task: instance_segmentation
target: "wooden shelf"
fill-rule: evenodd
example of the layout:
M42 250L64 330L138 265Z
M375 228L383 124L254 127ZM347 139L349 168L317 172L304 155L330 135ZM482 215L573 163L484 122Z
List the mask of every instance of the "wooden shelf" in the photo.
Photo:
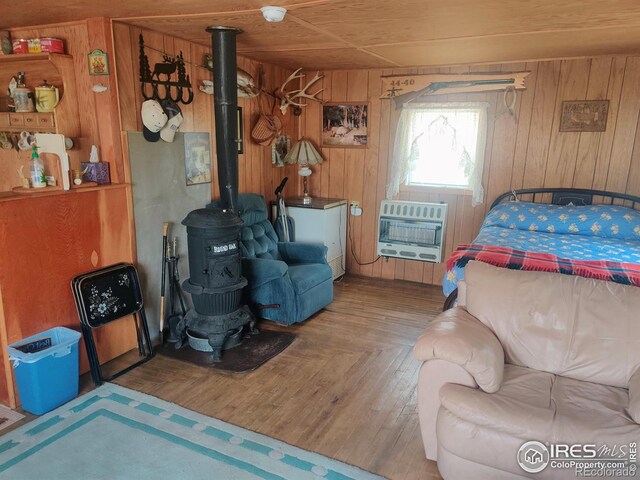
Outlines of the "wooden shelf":
M84 181L82 184L78 185L72 183L71 188L71 190L74 190L85 189L99 186L100 185L96 182L88 181Z
M78 96L76 82L74 60L72 56L63 54L38 53L40 54L17 54L0 56L0 78L9 79L20 71L25 71L25 86L32 91L46 81L59 89L59 102L52 112L7 112L7 104L4 91L0 103L0 132L9 132L13 135L23 131L34 133L58 133L71 138L79 138L82 133L80 122ZM10 190L14 185L16 168L27 162L28 153L20 152L16 153L3 150L0 154L0 191ZM69 151L70 167L77 169L84 158L84 152L77 149ZM56 178L61 177L61 171L52 173ZM45 193L28 195L40 197ZM5 194L1 198L8 198Z
M15 187L11 190L14 192L21 195L35 195L43 193L49 193L53 191L61 190L64 188L60 186L47 186L40 188L33 188Z
M72 188L69 190L64 190L60 187L50 187L56 189L51 189L48 187L42 189L38 189L39 191L28 194L11 191L0 192L0 204L6 201L25 200L36 198L41 198L47 196L66 195L105 190L124 188L130 184L109 184L107 185L83 186Z
M70 55L55 53L33 53L31 54L18 54L0 55L0 65L5 64L16 63L35 62L48 61L54 63L58 63L62 58L73 59Z
M54 112L0 112L0 131L15 132L27 131L31 132L52 133L56 132L55 116Z
M5 132L15 133L19 133L23 131L27 131L31 133L56 133L56 127L41 128L43 127L24 127L0 126L0 131Z
M8 78L20 71L24 71L26 87L32 90L46 82L59 88L60 94L60 100L54 111L50 113L51 123L47 125L31 126L34 130L61 133L71 138L79 136L81 131L78 112L79 108L76 90L75 71L72 55L49 53L38 53L36 54L22 54L0 55L0 72L4 78ZM25 125L15 125L10 121L10 127L24 127L19 131L30 129ZM0 118L0 127L5 130L8 124ZM41 117L42 113L34 112L34 119L47 118ZM0 112L0 117L4 117L8 112ZM29 112L22 115L30 116Z

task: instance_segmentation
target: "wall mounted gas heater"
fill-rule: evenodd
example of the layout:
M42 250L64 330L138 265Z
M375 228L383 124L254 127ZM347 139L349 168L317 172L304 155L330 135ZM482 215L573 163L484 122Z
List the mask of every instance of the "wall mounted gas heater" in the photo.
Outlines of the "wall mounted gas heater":
M377 254L384 257L391 257L437 263L441 262L447 214L447 204L400 201L385 201L381 202L378 230L378 243Z

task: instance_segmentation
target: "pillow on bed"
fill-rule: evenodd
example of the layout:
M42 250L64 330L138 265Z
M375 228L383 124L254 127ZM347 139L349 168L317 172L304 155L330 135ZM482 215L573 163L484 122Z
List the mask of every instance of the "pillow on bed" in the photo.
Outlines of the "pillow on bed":
M575 234L640 241L640 212L626 207L605 205L577 206L564 206L526 202L507 202L494 207L487 216L484 222L483 226L495 226L520 230L540 231L550 233Z

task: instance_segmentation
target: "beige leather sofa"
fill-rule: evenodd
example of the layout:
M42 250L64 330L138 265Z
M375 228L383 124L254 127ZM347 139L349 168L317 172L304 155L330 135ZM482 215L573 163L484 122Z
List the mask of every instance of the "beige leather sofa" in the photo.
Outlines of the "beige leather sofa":
M449 479L576 478L575 468L560 469L549 466L539 473L526 473L517 462L518 450L525 441L536 440L543 443L592 443L611 447L640 441L640 288L567 275L509 270L471 261L465 269L465 280L460 286L459 306L439 315L418 339L414 351L417 358L423 361L419 376L418 399L420 424L427 457L437 461L442 477Z

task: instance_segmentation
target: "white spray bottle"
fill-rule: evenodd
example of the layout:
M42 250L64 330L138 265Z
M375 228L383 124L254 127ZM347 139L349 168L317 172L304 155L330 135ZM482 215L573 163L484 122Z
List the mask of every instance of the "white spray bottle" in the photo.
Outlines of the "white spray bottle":
M32 155L30 165L30 176L33 188L42 188L46 187L46 179L44 166L40 160L39 155L37 151L38 147L35 145L33 145L32 150Z

